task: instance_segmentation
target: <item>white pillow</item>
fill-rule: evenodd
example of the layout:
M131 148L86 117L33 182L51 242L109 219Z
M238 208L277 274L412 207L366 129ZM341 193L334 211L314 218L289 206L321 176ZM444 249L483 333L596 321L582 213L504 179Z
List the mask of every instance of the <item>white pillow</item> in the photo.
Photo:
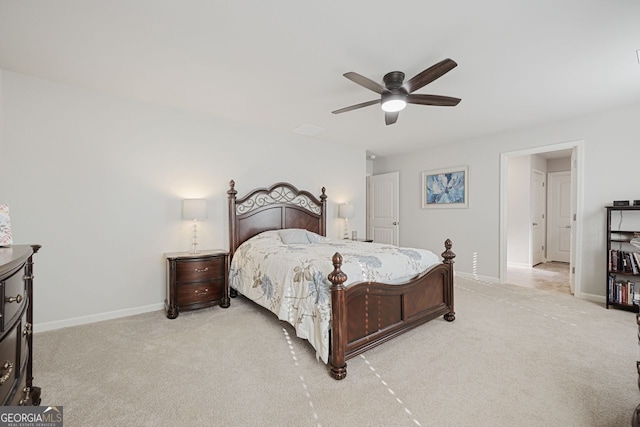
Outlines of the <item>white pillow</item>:
M308 239L307 231L303 229L282 229L278 233L283 243L288 244L309 244L310 242L309 237Z
M320 243L323 236L318 235L318 234L308 231L307 232L307 237L310 243Z

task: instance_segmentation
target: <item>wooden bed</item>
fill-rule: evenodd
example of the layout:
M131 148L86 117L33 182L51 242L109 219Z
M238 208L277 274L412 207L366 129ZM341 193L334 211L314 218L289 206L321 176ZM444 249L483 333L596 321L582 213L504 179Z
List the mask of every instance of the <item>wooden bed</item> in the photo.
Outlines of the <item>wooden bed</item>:
M334 269L328 277L331 284L332 324L331 329L329 363L332 377L339 380L347 376L346 361L421 324L442 315L447 322L455 320L453 285L453 266L455 255L451 250L452 242L447 240L442 254L443 262L430 268L411 280L400 284L388 284L372 282L360 282L344 287L347 276L341 271L342 257L338 252L332 258ZM230 251L231 259L240 244L263 231L288 228L303 228L326 237L326 196L324 187L319 198L306 191L301 191L289 183L277 183L267 188L255 189L242 198L236 198L235 183L232 179L228 192L229 208ZM237 292L231 289L231 297L237 296Z

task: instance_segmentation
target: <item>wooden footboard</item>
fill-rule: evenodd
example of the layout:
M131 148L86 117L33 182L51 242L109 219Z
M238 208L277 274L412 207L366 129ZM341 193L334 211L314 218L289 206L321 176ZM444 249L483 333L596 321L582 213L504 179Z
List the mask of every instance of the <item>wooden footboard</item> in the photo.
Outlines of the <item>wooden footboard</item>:
M455 255L451 250L452 243L448 238L445 242L445 250L442 254L443 262L432 267L415 278L403 284L392 285L373 282L364 282L352 285L348 289L343 286L348 277L341 271L342 257L338 252L333 257L334 271L327 277L331 281L332 305L331 351L330 357L331 374L337 381L346 377L346 360L441 315L448 321L455 320L453 289L453 266Z

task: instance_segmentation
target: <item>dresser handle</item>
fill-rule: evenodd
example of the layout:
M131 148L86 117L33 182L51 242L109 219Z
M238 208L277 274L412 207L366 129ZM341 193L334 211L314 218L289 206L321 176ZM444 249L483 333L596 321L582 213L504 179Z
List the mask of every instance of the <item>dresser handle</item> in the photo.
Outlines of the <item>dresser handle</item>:
M198 272L204 272L208 271L208 267L204 267L206 268L200 269L196 268L195 271Z
M24 387L22 391L24 396L23 399L20 400L18 404L20 406L26 406L28 401L29 401L31 392L31 388L29 387Z
M5 374L0 377L0 385L2 385L8 380L11 375L13 368L14 364L8 361L5 361L4 365L0 368L2 370L9 370Z
M26 322L23 331L23 336L30 336L32 333L32 324L28 322Z
M6 303L10 303L17 302L19 305L23 300L23 296L20 294L19 294L15 297L5 297L5 301Z
M195 294L198 295L204 295L208 293L208 288L203 289L205 290L195 290Z
M22 391L24 397L21 399L20 400L18 404L20 406L26 406L26 404L28 400L30 392L29 388L28 387L24 387Z

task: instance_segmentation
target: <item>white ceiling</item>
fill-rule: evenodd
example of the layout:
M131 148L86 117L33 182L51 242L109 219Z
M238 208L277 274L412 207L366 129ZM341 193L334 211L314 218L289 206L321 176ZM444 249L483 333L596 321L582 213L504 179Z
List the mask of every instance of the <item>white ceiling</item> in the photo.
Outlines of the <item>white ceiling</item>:
M312 139L356 145L381 156L418 150L427 146L455 142L564 119L640 101L640 66L636 50L640 49L640 2L636 0L495 0L456 2L448 0L383 2L376 0L273 1L161 0L0 0L0 68L115 94L287 132L305 124L327 129ZM444 58L454 59L459 67L417 92L463 98L458 107L407 106L394 125L386 126L379 105L337 115L330 114L333 110L379 97L341 76L351 70L379 82L388 71L402 70L409 78Z

